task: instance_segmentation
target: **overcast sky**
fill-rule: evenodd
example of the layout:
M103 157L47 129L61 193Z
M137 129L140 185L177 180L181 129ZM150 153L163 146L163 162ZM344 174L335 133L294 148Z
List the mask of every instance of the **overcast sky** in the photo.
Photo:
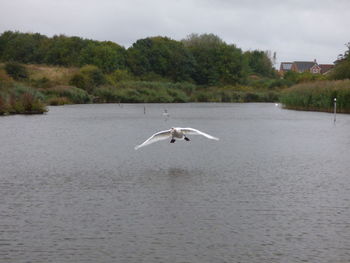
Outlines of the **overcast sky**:
M64 34L68 36L77 36L97 40L109 40L117 43L127 48L139 39L151 36L166 36L179 41L192 33L213 33L229 44L234 44L243 50L269 50L277 53L277 68L281 61L317 60L318 63L331 63L346 50L345 44L350 42L350 0L344 0L228 0L92 0L0 0L0 33L9 30L17 30L21 32L36 32L50 36L57 34Z

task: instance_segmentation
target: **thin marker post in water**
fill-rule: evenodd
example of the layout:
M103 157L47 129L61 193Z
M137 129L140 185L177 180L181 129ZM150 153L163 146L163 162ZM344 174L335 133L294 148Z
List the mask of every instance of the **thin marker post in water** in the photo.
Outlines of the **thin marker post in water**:
M334 98L334 124L336 121L336 100L338 99Z

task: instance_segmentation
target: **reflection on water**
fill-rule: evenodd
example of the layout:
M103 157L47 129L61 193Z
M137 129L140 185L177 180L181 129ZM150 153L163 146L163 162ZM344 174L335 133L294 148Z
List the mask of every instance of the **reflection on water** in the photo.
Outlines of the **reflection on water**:
M42 116L13 116L0 119L0 262L350 262L350 178L348 174L350 150L350 115L338 115L336 127L331 114L321 113L288 111L271 104L149 104L145 115L143 105L110 105L76 105L50 108L50 112ZM180 141L174 144L164 141L134 151L134 147L156 131L166 129L172 126L194 127L220 138L218 142L199 137L192 137L190 144ZM171 116L165 121L163 115L165 107Z
M167 170L167 174L170 176L190 176L194 174L200 174L200 172L198 171L189 171L185 169L173 167L172 167Z

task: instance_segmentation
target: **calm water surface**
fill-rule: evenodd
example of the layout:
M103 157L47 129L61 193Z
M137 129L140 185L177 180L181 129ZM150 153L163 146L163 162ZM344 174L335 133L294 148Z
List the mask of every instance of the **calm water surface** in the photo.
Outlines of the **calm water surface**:
M271 104L147 104L145 115L143 105L105 105L53 106L47 114L39 116L9 116L0 118L0 262L169 262L270 262L350 262L350 115L339 115L335 126L331 114L323 113L288 111ZM192 135L191 142L179 141L174 144L164 141L134 151L134 146L142 142L156 131L172 127L194 127L220 138L218 142ZM166 108L171 117L166 121L161 114Z

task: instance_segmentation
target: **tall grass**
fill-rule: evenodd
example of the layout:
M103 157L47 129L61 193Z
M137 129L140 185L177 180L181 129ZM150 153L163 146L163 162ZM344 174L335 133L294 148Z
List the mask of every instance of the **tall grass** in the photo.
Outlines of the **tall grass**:
M284 107L290 109L302 110L323 111L329 112L333 111L334 102L334 98L337 98L337 112L346 113L350 113L350 80L340 80L336 81L323 81L304 83L296 85L284 91L281 96L280 100Z
M230 86L228 87L224 87L220 88L216 87L208 88L203 88L195 92L191 97L191 101L198 102L274 102L279 100L279 91L274 91L261 89L257 89L250 87L243 87L245 86L239 87Z
M55 86L55 87L44 89L38 89L46 96L46 100L49 105L75 104L82 104L91 102L92 98L85 90L80 89L73 86Z
M40 65L30 64L25 66L29 74L30 79L35 80L39 80L46 79L53 83L63 85L68 85L70 80L75 73L79 72L79 68L69 67L62 67L54 66Z

